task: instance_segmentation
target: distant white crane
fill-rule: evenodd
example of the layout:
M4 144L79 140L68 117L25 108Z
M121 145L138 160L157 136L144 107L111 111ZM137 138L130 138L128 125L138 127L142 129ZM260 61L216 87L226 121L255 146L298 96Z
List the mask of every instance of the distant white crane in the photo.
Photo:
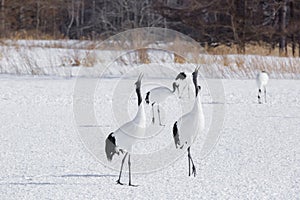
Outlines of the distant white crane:
M188 153L189 175L190 177L191 173L191 163L192 165L192 175L193 173L195 177L196 175L196 170L190 151L190 147L196 137L196 135L204 130L204 116L201 102L201 98L199 93L201 89L201 87L197 85L197 79L199 67L198 66L192 74L193 80L193 81L195 88L195 99L194 104L192 110L181 117L174 123L173 128L173 136L175 144L176 149L185 149L187 148Z
M176 82L173 82L172 87L173 85L173 90L171 90L167 87L163 86L157 87L152 89L146 93L146 97L145 100L147 104L151 104L152 108L152 123L156 122L155 121L154 112L154 107L155 103L157 106L157 110L159 119L159 123L161 126L165 126L161 123L160 111L159 108L159 104L165 101L169 96L173 95L177 88L177 91L179 86ZM179 91L178 92L179 94Z
M257 84L258 88L258 103L260 104L262 103L261 92L262 94L262 89L264 90L265 102L265 103L267 102L266 93L267 93L266 90L266 86L268 82L269 78L269 77L266 71L262 71L258 73L256 79Z
M142 101L141 90L141 81L144 74L140 74L135 84L136 86L136 92L138 99L138 110L136 115L133 120L126 123L114 132L110 133L106 140L105 149L106 154L108 161L111 161L114 155L115 154L119 155L120 151L123 155L125 153L124 157L122 160L121 167L118 180L117 179L117 184L124 185L120 181L124 162L128 154L129 183L129 186L134 186L131 182L131 169L130 154L132 151L132 146L136 143L138 139L144 136L145 132L146 122L146 118L144 108Z

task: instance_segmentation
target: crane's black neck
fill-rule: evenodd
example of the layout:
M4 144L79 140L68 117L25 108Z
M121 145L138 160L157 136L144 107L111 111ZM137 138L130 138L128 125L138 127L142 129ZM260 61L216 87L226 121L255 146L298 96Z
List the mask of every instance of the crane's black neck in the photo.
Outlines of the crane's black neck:
M193 78L193 81L195 89L195 96L197 97L199 90L197 83L197 77L198 73L197 72L193 72L192 74Z
M179 85L175 82L173 82L173 86L172 84L173 88L172 92L173 94L176 90L177 88L178 90Z
M138 78L139 79L135 82L136 88L136 92L138 99L138 106L140 106L142 102L141 89L141 80L143 76L143 74L141 73Z
M142 98L140 90L140 87L138 87L136 88L136 92L138 99L138 105L139 107L142 102Z

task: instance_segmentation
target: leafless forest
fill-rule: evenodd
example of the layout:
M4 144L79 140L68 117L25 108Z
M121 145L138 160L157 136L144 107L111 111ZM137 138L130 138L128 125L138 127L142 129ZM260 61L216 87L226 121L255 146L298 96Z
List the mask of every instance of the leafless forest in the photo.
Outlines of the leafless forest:
M56 39L60 38L81 39L104 39L119 32L134 28L143 27L160 27L172 29L179 31L190 36L204 46L215 47L222 45L229 46L235 45L240 53L245 53L245 49L246 45L253 44L264 45L271 49L278 48L280 55L287 55L287 49L290 48L292 56L300 56L300 0L24 0L1 0L0 19L0 33L2 38L29 38L36 39L47 38Z

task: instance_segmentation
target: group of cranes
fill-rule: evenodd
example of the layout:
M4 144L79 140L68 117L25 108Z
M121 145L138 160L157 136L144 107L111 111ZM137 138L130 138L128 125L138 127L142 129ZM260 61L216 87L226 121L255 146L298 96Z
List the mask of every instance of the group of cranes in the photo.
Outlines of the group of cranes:
M106 156L109 161L111 161L114 155L122 153L124 156L122 160L119 176L117 183L123 185L121 178L123 166L126 159L128 156L129 186L134 186L131 182L131 167L130 154L131 154L133 145L137 142L137 138L143 137L145 133L146 117L144 107L142 102L141 85L143 74L140 74L135 84L136 86L136 94L138 98L138 111L135 117L130 121L121 126L120 128L113 132L106 138L105 147ZM196 175L196 169L190 153L190 147L197 134L204 129L204 118L200 96L199 94L201 87L197 85L197 79L199 67L197 67L192 74L195 91L195 99L193 109L181 117L174 123L173 130L173 136L176 148L183 149L183 148L188 150L189 166L189 176L190 174L190 163L192 163L192 168L194 176ZM158 87L151 90L146 93L145 101L149 104L151 103L153 112L154 103L158 105L178 89L178 85L175 81L173 84L173 91L165 87ZM161 121L159 115L159 121L161 126ZM154 123L154 113L152 120ZM158 115L159 113L159 106L158 108Z
M108 161L111 161L115 154L119 155L120 153L124 154L122 161L117 184L123 185L121 178L123 166L126 159L128 157L129 186L134 186L131 182L131 166L130 155L132 152L132 148L139 138L143 137L145 135L146 121L146 117L144 107L142 102L143 100L141 92L141 85L143 74L141 73L135 83L136 94L138 101L138 110L136 116L130 121L121 126L121 127L107 136L105 143L105 150ZM182 150L187 150L188 156L189 176L193 175L196 176L196 168L191 155L191 146L197 135L204 130L204 123L205 123L200 94L201 88L197 81L199 67L196 67L192 75L192 79L195 90L194 104L191 110L176 120L173 125L172 133L176 149ZM153 106L157 103L157 108L159 119L159 124L162 125L160 117L159 103L163 102L167 97L173 94L177 90L179 91L178 85L175 81L173 84L173 91L166 87L158 87L151 90L146 93L145 102L152 105L152 122L155 123L154 114L154 110ZM266 85L268 81L268 75L264 70L258 74L256 78L259 90L258 98L258 102L261 103L261 92L264 88L265 98L266 103ZM187 78L187 76L184 72L180 72L176 78L176 80L180 79L183 80Z

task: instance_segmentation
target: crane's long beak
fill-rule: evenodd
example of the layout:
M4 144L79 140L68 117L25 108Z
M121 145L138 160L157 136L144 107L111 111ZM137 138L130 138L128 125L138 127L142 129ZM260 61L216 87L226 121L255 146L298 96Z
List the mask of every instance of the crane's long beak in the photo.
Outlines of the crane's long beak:
M198 76L198 71L200 67L201 66L197 66L192 74L194 79L195 78Z
M144 75L142 72L141 72L138 78L138 81L141 81Z
M142 79L144 74L142 73L140 73L138 79L135 83L136 85L140 85Z

